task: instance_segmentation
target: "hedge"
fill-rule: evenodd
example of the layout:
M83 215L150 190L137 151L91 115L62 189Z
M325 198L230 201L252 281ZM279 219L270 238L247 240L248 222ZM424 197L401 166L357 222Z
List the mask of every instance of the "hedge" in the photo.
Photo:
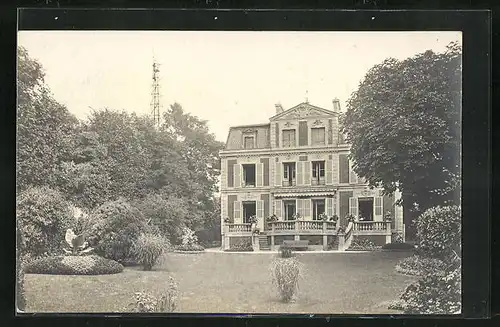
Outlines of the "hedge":
M96 255L91 255L87 256L55 256L38 259L26 265L25 269L25 273L38 274L67 275L91 275L114 274L122 272L124 268L121 264L115 261L103 258Z

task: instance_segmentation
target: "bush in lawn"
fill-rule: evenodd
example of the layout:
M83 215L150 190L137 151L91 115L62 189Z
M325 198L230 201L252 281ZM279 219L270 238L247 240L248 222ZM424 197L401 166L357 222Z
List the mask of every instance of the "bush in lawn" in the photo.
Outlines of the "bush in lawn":
M165 290L158 296L151 295L145 292L139 292L135 293L135 301L131 304L133 312L145 313L164 312L172 312L176 309L177 305L178 293L178 286L173 277L169 276L169 281L167 285Z
M405 314L459 314L461 311L461 271L460 267L455 267L440 273L431 273L427 274L421 279L416 282L409 285L401 296L402 304L401 306Z
M185 227L183 229L183 233L181 238L182 242L180 245L176 246L176 250L181 251L204 251L204 250L203 246L199 245L197 237L194 231L189 228Z
M281 245L279 248L279 254L281 258L290 258L294 256L293 250L291 248Z
M461 210L459 206L437 206L427 210L417 218L416 222L418 246L416 253L423 256L431 257L446 260L453 257L455 253L460 255L461 245Z
M96 253L106 258L120 262L124 262L133 257L132 251L132 246L142 233L152 230L145 221L143 216L139 210L131 205L124 199L117 200L105 203L96 209L90 216L92 226L88 236L89 244L94 247Z
M417 255L414 255L403 259L399 261L395 268L395 270L403 274L417 276L423 276L427 274L440 273L444 271L448 265L448 264L440 259L434 258L428 258Z
M146 271L150 271L154 265L159 263L159 259L161 258L163 253L168 249L169 245L168 241L161 236L147 233L142 233L133 245L132 252L137 263L139 263Z
M382 249L391 250L412 250L415 248L414 245L407 243L400 242L396 242L394 243L388 243L383 245L382 248Z
M70 205L59 192L47 187L32 187L21 193L17 199L16 204L16 213L22 236L25 242L24 247L24 254L32 258L36 258L53 254L61 253L64 243L64 236L67 229L71 227L74 221Z
M273 262L271 267L272 281L277 288L280 297L282 301L286 302L290 302L298 290L298 284L301 273L302 267L300 263L293 257L289 258L276 258Z
M375 243L368 239L362 238L357 238L355 237L352 241L350 246L347 250L362 251L370 251L375 250L380 248L380 246L375 245Z
M100 257L96 255L90 255L86 256L56 256L37 259L27 264L25 268L25 273L40 274L65 275L91 275L114 274L119 273L123 271L123 266L118 262Z

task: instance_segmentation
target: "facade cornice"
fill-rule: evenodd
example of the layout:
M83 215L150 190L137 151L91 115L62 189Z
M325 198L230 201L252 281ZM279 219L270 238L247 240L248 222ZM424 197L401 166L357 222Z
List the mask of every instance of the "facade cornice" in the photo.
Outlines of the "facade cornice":
M236 156L261 156L266 155L270 156L279 155L294 155L304 153L333 153L342 152L350 149L349 143L344 145L321 147L307 147L285 148L287 149L279 148L280 149L272 148L262 149L240 150L223 150L219 152L221 157Z

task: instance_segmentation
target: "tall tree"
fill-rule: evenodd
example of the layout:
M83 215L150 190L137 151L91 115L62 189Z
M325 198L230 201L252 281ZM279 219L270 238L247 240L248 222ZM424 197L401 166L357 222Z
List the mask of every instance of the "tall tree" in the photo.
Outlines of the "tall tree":
M342 119L343 132L347 135L348 142L352 144L350 156L355 160L354 170L360 176L365 178L373 186L381 186L386 194L392 194L398 187L403 194L404 218L409 238L414 237L414 230L411 225L412 220L426 209L439 204L459 201L461 126L461 47L452 42L444 53L428 51L405 60L388 59L369 70L364 79L348 101L346 114Z
M17 154L16 158L17 172L17 185L18 191L25 190L29 185L38 186L56 183L54 177L59 165L70 158L73 145L73 137L78 121L66 108L55 100L45 84L43 69L39 62L29 57L28 53L24 48L18 47L18 74L17 78L18 86L17 131Z

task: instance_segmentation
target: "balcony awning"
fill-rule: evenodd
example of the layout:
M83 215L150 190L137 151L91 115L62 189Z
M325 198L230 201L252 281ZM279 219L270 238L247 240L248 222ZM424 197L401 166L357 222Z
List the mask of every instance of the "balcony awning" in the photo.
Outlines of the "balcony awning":
M323 189L319 190L311 189L301 189L303 190L299 190L279 191L274 193L274 197L277 198L287 198L306 197L329 196L333 196L337 193L335 189Z

